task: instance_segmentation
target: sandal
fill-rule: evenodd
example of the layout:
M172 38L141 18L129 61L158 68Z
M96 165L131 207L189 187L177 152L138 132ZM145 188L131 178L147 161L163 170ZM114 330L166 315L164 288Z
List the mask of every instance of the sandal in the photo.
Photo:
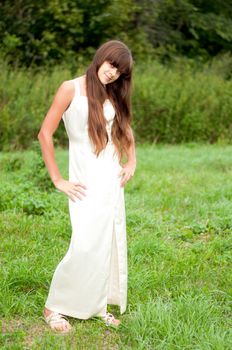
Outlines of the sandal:
M46 322L51 328L53 330L59 333L63 333L62 334L70 332L73 328L68 321L64 315L60 314L57 312L53 312L46 316L44 314L44 318ZM66 324L67 328L65 329L57 329L56 326L57 324L62 324L64 327Z
M108 326L117 326L115 327L120 326L118 325L122 322L120 320L116 319L112 313L106 312L106 315L101 317L103 318L102 319L106 322L104 323Z

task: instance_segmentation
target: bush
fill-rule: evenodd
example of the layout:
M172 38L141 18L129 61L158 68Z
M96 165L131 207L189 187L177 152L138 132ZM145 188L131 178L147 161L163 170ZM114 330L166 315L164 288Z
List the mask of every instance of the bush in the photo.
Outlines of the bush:
M29 69L12 70L3 61L0 65L2 72L2 78L0 82L0 111L1 115L0 124L0 150L7 151L19 149L26 149L31 146L34 140L37 140L37 136L43 119L44 118L55 93L62 81L71 78L71 72L60 67L51 72L47 71L40 71L36 72ZM59 143L66 142L64 135L64 128L61 121L61 126L57 131L55 135L55 144L59 139Z
M26 175L26 176L30 182L31 181L39 190L43 191L50 192L54 190L54 186L51 180L44 162L41 151L39 141L37 140L38 141L33 141L33 144L31 148L33 155L32 162L28 168Z
M51 199L46 192L42 192L37 189L31 182L25 180L24 176L22 176L18 179L18 183L14 185L10 184L0 188L0 211L10 210L14 209L14 210L23 212L29 215L37 215L52 214L53 208Z
M231 57L225 57L226 67L222 67L215 59L212 64L199 65L189 60L179 59L175 64L164 66L151 59L144 63L136 64L134 74L133 107L133 129L134 127L137 142L161 142L170 143L193 142L231 142L232 130L232 102L231 95L232 83L230 79L231 71L230 65ZM5 151L30 148L37 137L41 125L55 93L61 82L85 73L81 67L75 72L61 66L48 71L14 70L1 63L2 78L0 82L0 150ZM54 145L67 146L67 137L62 120L54 136ZM43 178L42 182L39 180L41 186L46 183L45 176L42 169L44 165L39 163L41 160L41 151L38 159L35 159L39 179Z
M197 69L186 61L182 60L173 66L165 67L157 63L151 61L143 67L139 66L136 71L133 97L134 119L134 127L138 141L143 142L161 142L170 143L193 142L208 142L213 143L222 139L230 142L232 134L232 101L231 97L232 81L224 79L209 68Z
M3 171L8 172L13 172L21 169L24 164L25 161L23 156L22 154L14 153L10 154L12 153L7 154L7 153L3 155L0 160L0 167Z
M3 153L0 162L1 168L7 177L13 177L14 180L10 183L8 182L0 188L0 211L6 211L4 210L14 209L17 211L22 211L29 215L42 215L47 214L51 215L54 209L52 205L52 196L55 188L50 178L46 168L41 154L39 142L38 141L34 141L31 148L31 152L26 155L18 153Z

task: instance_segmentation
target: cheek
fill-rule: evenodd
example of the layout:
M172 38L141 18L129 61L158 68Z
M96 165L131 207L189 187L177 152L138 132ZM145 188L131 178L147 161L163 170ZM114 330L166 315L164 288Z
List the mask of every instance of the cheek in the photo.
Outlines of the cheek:
M109 69L110 68L108 64L103 64L102 67L103 72L104 71Z
M98 71L98 75L102 75L104 72L104 68L105 67L101 66Z

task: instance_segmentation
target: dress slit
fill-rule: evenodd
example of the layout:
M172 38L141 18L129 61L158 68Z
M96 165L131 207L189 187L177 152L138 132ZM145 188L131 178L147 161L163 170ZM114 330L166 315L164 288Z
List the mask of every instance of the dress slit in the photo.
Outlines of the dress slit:
M119 294L120 296L119 283L119 276L118 255L118 251L116 239L115 228L115 221L113 221L112 243L111 252L110 268L109 281L108 287L107 302L109 304L113 304L120 305L120 301Z

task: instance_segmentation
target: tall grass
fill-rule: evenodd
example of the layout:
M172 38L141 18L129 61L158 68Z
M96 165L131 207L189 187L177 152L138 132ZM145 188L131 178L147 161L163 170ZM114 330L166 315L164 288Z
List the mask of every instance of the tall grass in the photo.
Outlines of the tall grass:
M138 142L161 142L176 143L193 141L210 142L231 142L232 130L232 100L231 96L232 86L232 81L225 79L218 69L205 66L196 67L183 60L171 66L164 66L151 60L143 64L135 65L133 97L133 108L134 118L133 125ZM2 74L0 82L0 150L27 149L36 138L43 119L49 107L55 93L62 81L73 78L84 73L86 69L78 66L76 71L72 71L67 67L54 67L36 72L24 69L20 70L10 68L0 61L0 67ZM55 134L55 145L66 145L67 139L62 121L60 127Z
M232 134L232 97L231 93L232 85L232 80L225 80L215 69L204 66L197 68L185 61L181 61L171 66L164 66L152 61L148 64L138 67L135 82L133 100L133 104L135 116L134 126L138 140L142 141L171 143L190 142L208 142L213 143L219 141L230 142Z
M47 181L41 172L35 172L36 179L30 177L30 167L39 168L39 163L35 149L31 151L10 153L0 153L0 165L2 170L0 174L1 188L0 224L1 240L0 299L1 327L0 348L5 349L75 349L166 350L229 350L232 346L232 339L230 331L231 309L231 268L232 194L231 173L232 169L231 146L205 145L188 144L180 146L144 145L137 148L138 164L135 177L125 186L127 223L129 280L128 281L128 306L125 314L120 315L118 307L110 305L108 309L121 319L123 325L117 330L109 329L95 319L84 320L70 319L75 329L74 334L62 337L52 334L42 319L42 312L54 269L68 248L71 234L67 197L61 193L41 185ZM66 179L68 172L68 152L58 148L56 154L61 173Z

